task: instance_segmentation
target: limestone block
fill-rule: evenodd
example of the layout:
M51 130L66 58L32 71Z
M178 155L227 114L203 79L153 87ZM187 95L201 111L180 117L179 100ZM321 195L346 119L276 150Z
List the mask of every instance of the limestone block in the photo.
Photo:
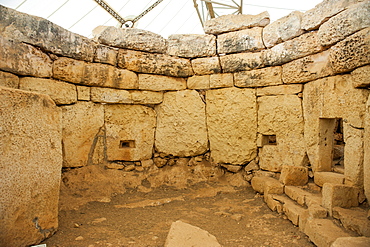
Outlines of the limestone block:
M308 56L291 62L282 66L283 68L282 78L284 83L299 83L311 81L317 79L328 76L333 75L334 73L329 58L330 52L329 50L321 53Z
M301 84L292 84L288 85L283 85L267 87L257 88L257 96L264 96L283 95L287 95L291 94L292 95L301 93L303 90L303 85Z
M86 63L84 67L84 73L83 78L81 84L92 86L106 87L124 89L138 89L138 76L134 72L124 69L119 69L110 65L93 63Z
M352 70L356 68L370 63L370 28L366 28L348 37L342 41L333 46L330 50L330 61L335 72L338 73L346 72Z
M31 15L25 14L3 6L0 6L0 23L2 23L2 36L6 37L42 48L42 49L55 54L73 58L80 60L91 61L93 60L95 48L95 43L91 40L81 35L76 34L69 31L45 19Z
M288 219L295 225L298 226L299 224L299 218L300 216L306 209L292 202L286 202L283 206L283 210Z
M298 187L294 186L287 186L287 184L284 188L284 193L290 198L298 203L299 205L304 206L305 204L305 197L308 196L309 196L309 192L306 191Z
M360 236L363 236L370 237L370 222L367 218L367 211L360 207L356 207L349 209L342 208L338 207L334 207L336 208L333 208L333 217L340 220L341 223L346 229L354 231Z
M269 48L277 44L287 40L291 39L300 35L305 31L301 27L301 22L303 13L299 11L293 11L288 15L279 19L272 23L266 26L263 30L263 41L265 45Z
M254 159L257 153L256 140L257 118L257 114L255 90L251 89L227 88L222 89L210 90L206 92L207 110L207 120L208 134L210 142L211 157L215 163L244 164Z
M13 40L9 40L4 37L0 37L0 69L9 72L20 75L26 76L28 75L38 77L51 77L52 73L52 62L50 58L44 53L38 49L31 46L23 43L19 43Z
M61 57L54 61L53 66L53 78L69 82L76 83L82 83L83 78L84 76L85 62L69 58L63 57Z
M200 58L192 59L191 62L194 72L197 75L207 75L217 73L221 73L221 68L220 61L218 57L208 57L204 58Z
M370 200L370 96L366 104L365 117L364 139L364 166L363 164L364 170L364 188L366 197L369 202ZM370 210L368 214L368 219L370 219Z
M183 157L190 156L194 156L202 154L208 150L208 140L206 124L205 105L200 96L195 90L183 90L185 91L168 92L164 94L163 103L154 107L157 113L158 119L156 131L156 135L155 146L157 151L163 154Z
M322 51L323 47L321 46L318 38L317 31L315 32L311 32L303 34L291 40L286 41L275 46L269 49L263 51L263 58L265 66L272 66L281 65L285 63L290 62L296 59Z
M202 76L193 76L188 78L187 83L187 87L190 89L209 89L210 87L210 75L204 75Z
M326 183L323 185L322 192L322 206L327 209L328 209L330 215L332 215L332 211L334 207L338 207L347 208L354 207L358 206L358 202L359 190L357 187L340 184L336 184Z
M105 105L105 121L106 131L107 159L110 161L118 160L131 161L147 160L152 158L154 141L154 136L156 125L156 112L151 108L146 106L136 105Z
M366 1L361 3L350 6L349 9L346 10L329 19L329 20L320 26L318 34L320 41L321 45L328 46L333 44L362 29L370 26L370 1Z
M260 155L259 153L260 161L259 165L262 169L275 172L280 171L283 165L298 166L305 165L305 147L303 133L304 124L303 119L303 112L301 104L301 99L296 95L279 95L275 96L263 96L258 98L258 132L265 136L265 138L269 138L269 136L276 136L276 143L271 143L267 142L262 148Z
M366 65L368 66L365 66L358 68L351 72L352 78L354 83L353 84L354 88L370 87L370 77L368 76L370 73L370 65Z
M0 92L0 120L1 124L0 131L0 162L1 166L0 179L0 210L1 214L0 235L0 246L26 246L36 244L49 237L58 229L58 211L59 191L62 163L62 137L60 121L61 117L60 110L48 96L36 93L1 87Z
M251 185L254 190L261 194L265 193L264 192L264 186L266 179L267 178L263 177L254 176L251 181Z
M263 27L269 24L270 20L269 13L266 11L256 15L226 15L206 21L204 25L204 29L205 33L210 34L219 34L234 31L246 29L254 27Z
M324 183L340 184L344 184L344 178L345 178L343 174L336 173L332 172L315 172L314 175L314 180L315 184L321 187L325 184Z
M253 189L261 194L283 194L284 192L284 185L279 182L278 180L271 177L267 177L263 176L262 177L256 176L254 176L251 181L251 184Z
M50 79L46 79L29 77L24 77L20 79L19 88L23 90L36 92L49 95L54 102L58 105L69 104L75 103L77 100L77 95L76 86L72 84L67 83L60 81Z
M135 28L119 28L111 26L97 26L93 31L94 40L102 44L115 47L134 50L152 52L161 53L165 53L167 48L167 44L165 39L161 36L152 32Z
M188 77L194 74L190 62L188 59L182 58L172 57L168 55L151 53L129 50L124 50L120 49L118 56L118 66L129 70L141 73L157 74L169 76L180 77Z
M205 57L210 57L216 55L216 37L212 35L192 34L174 34L169 36L168 41L168 45L167 54L169 55L188 58Z
M98 136L99 130L104 126L104 110L102 105L89 102L80 102L69 106L62 106L62 116L63 138L64 157L63 162L63 167L79 167L87 165L91 162L92 156Z
M163 92L144 91L130 91L131 97L133 104L150 104L154 105L162 103L163 99Z
M225 73L221 74L214 74L210 75L210 88L218 88L229 87L233 87L234 85L234 78L232 73Z
M368 237L339 237L332 243L331 247L346 247L351 246L362 247L366 247L370 246L370 238Z
M91 87L91 101L101 103L124 103L128 104L132 103L132 100L130 92L126 90L122 90L109 88Z
M96 47L96 51L94 57L94 62L110 64L111 65L116 66L117 62L117 58L118 50L119 49L103 45L98 44Z
M89 101L90 99L90 87L82 86L76 86L77 92L77 99L83 101Z
M217 37L217 48L218 54L223 54L241 52L252 52L261 50L265 48L264 44L262 40L262 32L263 28L259 27L255 27L255 28L232 32L222 34Z
M274 199L272 194L265 194L264 196L264 200L268 207L273 211L277 211L278 213L282 213L283 211L283 204L280 202Z
M139 77L139 89L143 90L158 91L177 90L181 90L186 89L186 81L184 78L180 78L165 76L159 75L143 74L139 74L138 79Z
M238 72L234 74L235 80L235 86L240 87L263 87L283 84L281 77L282 75L282 69L279 65L278 67L271 67L254 70L248 71L244 71Z
M19 85L19 77L13 74L1 71L0 72L0 86L7 87L11 88L18 89Z
M179 220L172 223L164 247L186 247L190 246L195 247L221 247L217 240L215 236L204 230L200 228L183 222Z
M328 19L342 11L349 6L360 1L356 0L324 0L324 1L315 6L316 7L312 9L307 11L303 14L302 21L301 25L303 29L307 30L311 30L318 29L321 24L328 20Z
M321 206L319 205L321 204L312 204L308 206L309 217L310 216L312 218L326 218L328 213L326 209Z
M260 52L256 53L245 53L231 54L223 56L220 57L220 59L221 67L224 73L231 73L240 71L244 71L261 68L263 67L263 61L262 54L263 53Z
M303 186L304 185L308 182L308 168L306 167L283 165L282 168L281 172L280 181L285 185Z

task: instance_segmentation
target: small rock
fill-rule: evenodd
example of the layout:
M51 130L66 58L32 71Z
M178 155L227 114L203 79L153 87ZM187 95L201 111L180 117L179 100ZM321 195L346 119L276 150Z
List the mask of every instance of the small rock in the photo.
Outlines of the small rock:
M85 239L81 236L79 236L75 238L76 241L80 241Z
M153 240L155 241L159 239L159 237L157 236L153 236L152 239Z
M108 169L115 169L119 170L124 169L124 165L115 163L109 163L104 166Z
M74 223L74 228L79 228L80 226L80 224L76 223Z
M97 218L92 221L92 224L97 224L107 220L105 217L101 217L103 218Z
M131 165L127 165L124 169L126 171L131 171L135 170L135 165L133 164L129 164Z
M240 221L242 221L240 220L244 217L243 216L242 214L235 214L231 216L231 218L239 222Z

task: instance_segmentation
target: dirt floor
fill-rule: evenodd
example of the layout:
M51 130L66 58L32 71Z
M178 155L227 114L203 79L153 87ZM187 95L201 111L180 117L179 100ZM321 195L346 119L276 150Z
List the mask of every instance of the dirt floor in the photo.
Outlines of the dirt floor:
M261 246L282 246L286 247L295 246L303 247L314 246L302 232L283 216L271 211L263 201L263 197L255 193L251 187L236 188L232 186L206 182L201 182L184 189L164 185L147 191L131 189L122 194L117 194L106 202L90 202L75 209L65 209L60 212L59 221L59 230L55 235L43 242L49 247L75 247L122 246L164 246L165 241L172 222L180 220L203 229L214 235L222 246L226 247Z

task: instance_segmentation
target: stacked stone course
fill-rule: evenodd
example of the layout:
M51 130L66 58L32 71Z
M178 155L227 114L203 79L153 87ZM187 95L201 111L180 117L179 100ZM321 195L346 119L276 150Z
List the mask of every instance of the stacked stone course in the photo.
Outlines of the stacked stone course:
M206 22L204 35L172 35L167 40L159 35L139 29L123 29L102 26L95 29L93 40L72 33L44 19L22 13L0 6L0 90L5 94L17 92L21 95L29 91L36 95L48 95L61 111L60 124L63 148L63 167L68 168L102 164L109 168L122 169L126 171L145 172L152 166L160 167L179 164L183 161L192 166L202 161L230 172L242 174L249 183L255 175L254 185L266 193L265 200L276 208L280 208L272 196L274 185L265 185L263 177L258 180L258 176L269 174L276 177L284 170L280 180L286 185L305 185L309 175L318 174L319 186L324 186L326 180L322 172L332 172L332 151L323 147L325 131L331 119L343 119L344 158L344 174L340 181L351 188L355 186L370 201L370 110L369 106L370 70L370 1L352 0L326 0L304 14L297 11L270 24L267 11L258 15L228 15ZM294 210L281 208L281 212L286 211L297 225L299 221ZM292 173L303 170L303 182ZM0 148L6 158L6 149Z

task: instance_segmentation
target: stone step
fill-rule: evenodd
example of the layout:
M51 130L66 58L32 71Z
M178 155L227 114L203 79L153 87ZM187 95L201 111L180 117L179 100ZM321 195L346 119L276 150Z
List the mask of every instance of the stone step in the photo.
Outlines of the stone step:
M344 184L344 181L345 177L343 174L332 172L315 172L314 175L314 181L318 186L322 187L324 183L343 184Z
M284 193L290 198L298 203L299 205L304 206L309 206L312 204L316 204L321 205L322 199L321 193L313 193L306 190L300 187L292 186L285 186L284 189Z
M355 207L348 209L338 207L334 207L333 210L333 217L339 220L346 229L353 231L362 236L370 237L370 221L367 217L367 210L357 207Z
M370 238L366 237L340 237L342 238L337 238L331 246L332 247L369 247L370 245Z

